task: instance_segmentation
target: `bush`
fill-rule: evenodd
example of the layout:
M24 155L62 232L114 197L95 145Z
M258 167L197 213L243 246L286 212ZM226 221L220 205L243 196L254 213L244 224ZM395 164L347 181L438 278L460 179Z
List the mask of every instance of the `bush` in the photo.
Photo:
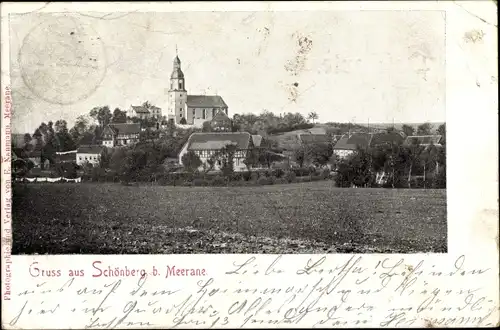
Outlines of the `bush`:
M222 186L226 185L226 182L225 178L224 178L219 175L218 175L212 180L211 184L214 186Z
M274 183L275 184L286 184L288 183L287 179L283 178L277 178Z
M235 172L230 175L230 180L233 181L239 181L243 180L243 174L239 172Z
M291 183L295 181L296 177L296 173L293 171L288 171L284 173L283 178L289 183Z
M310 181L320 181L325 179L320 175L314 175L310 177Z
M330 171L327 167L325 170L324 168L321 172L320 176L324 179L328 179L330 176Z
M310 168L296 168L292 170L295 174L295 175L299 177L306 176L310 175Z
M252 180L251 179L251 175L252 173L247 171L246 172L242 172L241 174L243 179L246 181Z
M263 177L265 176L261 177L257 180L257 184L260 185L270 185L272 184L272 180L268 177Z
M198 178L194 179L192 183L193 183L193 186L207 186L208 184L207 180L206 180L202 178Z
M301 176L296 178L296 182L300 183L307 182L311 182L311 176Z
M259 173L255 172L252 172L250 176L250 180L256 182L258 181L259 177Z
M284 170L280 168L277 168L271 171L272 175L273 176L277 178L279 178L283 177L283 176L285 172Z

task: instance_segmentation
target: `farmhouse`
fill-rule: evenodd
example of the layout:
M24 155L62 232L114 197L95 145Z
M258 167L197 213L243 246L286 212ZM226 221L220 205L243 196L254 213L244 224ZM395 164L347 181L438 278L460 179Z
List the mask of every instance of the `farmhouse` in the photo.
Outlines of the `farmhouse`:
M136 117L145 120L145 119L156 118L161 118L162 114L162 112L161 108L154 106L147 107L142 105L141 106L137 106L131 105L129 111L128 109L127 115L130 117Z
M171 74L168 106L168 120L172 121L177 124L182 124L181 121L185 121L185 124L201 127L204 122L213 119L219 111L224 112L227 116L228 112L228 107L220 95L188 95L185 84L184 74L181 69L181 61L177 55L174 59L172 75Z
M103 150L102 146L99 146L95 145L93 146L81 146L77 149L76 154L76 163L81 166L86 164L88 163L94 166L98 166L100 161L100 160Z
M247 151L253 148L253 140L252 135L247 132L216 132L212 133L192 133L179 154L179 164L183 165L182 162L182 156L192 150L200 159L205 166L209 166L208 160L219 152L228 145L234 145L236 150L233 159L234 171L243 171L247 168L244 163L247 153ZM213 170L220 170L222 164L220 159L215 159ZM257 137L255 140L259 140Z
M370 147L374 147L384 145L399 145L404 142L404 138L399 133L395 132L388 133L361 133L345 134L338 140L333 148L333 153L339 158L345 158L349 156L354 154L358 149L366 149Z
M127 123L125 124L110 124L105 127L102 134L102 145L108 147L123 146L133 144L139 141L140 128L140 124L136 123L133 124Z
M150 115L150 112L146 107L142 106L134 106L132 104L127 114L130 117L136 117L142 119L149 119Z
M437 147L442 147L441 143L442 137L441 135L425 135L421 136L409 136L405 139L404 144L408 146L413 145L418 145L427 147L433 145Z

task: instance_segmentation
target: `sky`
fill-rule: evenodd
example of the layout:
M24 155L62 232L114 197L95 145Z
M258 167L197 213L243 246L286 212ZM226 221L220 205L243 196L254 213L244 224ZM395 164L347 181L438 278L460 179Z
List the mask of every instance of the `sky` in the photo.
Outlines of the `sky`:
M71 127L78 116L88 114L93 107L108 105L113 111L116 107L126 110L147 100L166 111L169 81L176 52L181 60L188 94L220 95L228 105L230 117L236 113L260 113L265 109L274 113L299 112L306 116L311 110L319 114L319 122L400 123L445 122L445 23L442 13L438 11L312 11L308 12L230 12L102 13L57 13L10 15L10 67L14 106L13 133L32 132L43 122L65 119Z

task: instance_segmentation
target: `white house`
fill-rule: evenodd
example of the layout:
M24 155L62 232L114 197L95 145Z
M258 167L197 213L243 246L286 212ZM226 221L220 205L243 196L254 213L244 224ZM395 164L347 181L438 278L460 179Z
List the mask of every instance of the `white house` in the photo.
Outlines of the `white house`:
M77 149L76 154L76 163L81 166L87 163L89 163L93 165L94 166L98 166L100 161L101 156L103 151L103 147L101 146L82 146Z
M208 161L211 157L213 155L221 150L228 145L233 145L237 148L233 159L234 171L245 171L247 167L244 162L247 155L247 151L253 147L253 139L251 134L247 132L213 132L211 133L193 133L180 151L178 158L179 158L179 164L183 165L182 158L187 152L192 151L199 156L200 159L205 166L209 166ZM212 170L220 170L221 166L220 160L217 160ZM202 165L199 169L200 170L204 169Z

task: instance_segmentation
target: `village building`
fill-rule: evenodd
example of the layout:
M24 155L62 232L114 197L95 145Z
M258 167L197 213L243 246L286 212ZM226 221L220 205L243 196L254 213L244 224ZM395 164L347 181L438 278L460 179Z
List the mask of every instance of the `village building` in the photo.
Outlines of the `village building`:
M158 107L154 106L147 107L143 105L139 106L137 106L131 105L130 108L127 113L128 117L132 117L130 118L136 117L143 120L146 120L154 118L159 119L162 117L162 109Z
M208 160L229 145L235 146L235 151L233 161L234 171L245 171L247 168L244 162L248 151L254 147L254 141L260 144L261 137L253 137L249 132L213 132L209 133L193 133L182 148L178 156L179 164L183 165L182 158L187 152L192 151L198 156L204 165L206 167L210 166ZM212 170L220 170L222 165L221 160L215 157L215 163ZM203 164L199 169L203 169Z
M83 166L90 163L94 167L99 165L103 150L103 147L98 145L89 146L85 145L86 146L81 146L77 149L76 154L76 165Z
M17 155L18 158L22 159L27 162L31 162L34 168L39 168L44 167L49 165L49 161L43 157L42 151L43 151L41 147L37 145L32 145L31 149L29 148L13 148L13 152Z
M139 136L141 131L140 124L136 123L125 123L123 124L110 124L105 127L102 134L102 145L107 147L124 146L132 144L139 142Z
M76 155L77 151L78 150L71 150L73 151L60 152L56 152L56 154L55 159L56 163L76 163L77 157Z
M226 113L222 111L218 111L214 118L210 121L210 123L212 131L217 132L231 132L232 130L232 120L228 117Z
M403 136L397 132L392 132L388 133L355 133L343 135L335 144L333 148L333 154L340 159L348 157L356 153L358 149L366 149L370 147L375 147L385 145L389 146L392 145L401 145L404 141Z
M441 141L443 136L439 135L423 135L421 136L407 136L404 142L404 145L409 146L413 145L417 145L421 146L428 147L432 145L438 147L442 147Z
M212 120L220 110L228 115L228 107L220 95L188 95L186 88L184 74L181 68L181 62L178 56L176 56L173 65L173 69L170 80L170 88L168 92L168 111L167 116L168 120L172 121L177 125L181 124L192 125L197 127L201 127L205 121Z

